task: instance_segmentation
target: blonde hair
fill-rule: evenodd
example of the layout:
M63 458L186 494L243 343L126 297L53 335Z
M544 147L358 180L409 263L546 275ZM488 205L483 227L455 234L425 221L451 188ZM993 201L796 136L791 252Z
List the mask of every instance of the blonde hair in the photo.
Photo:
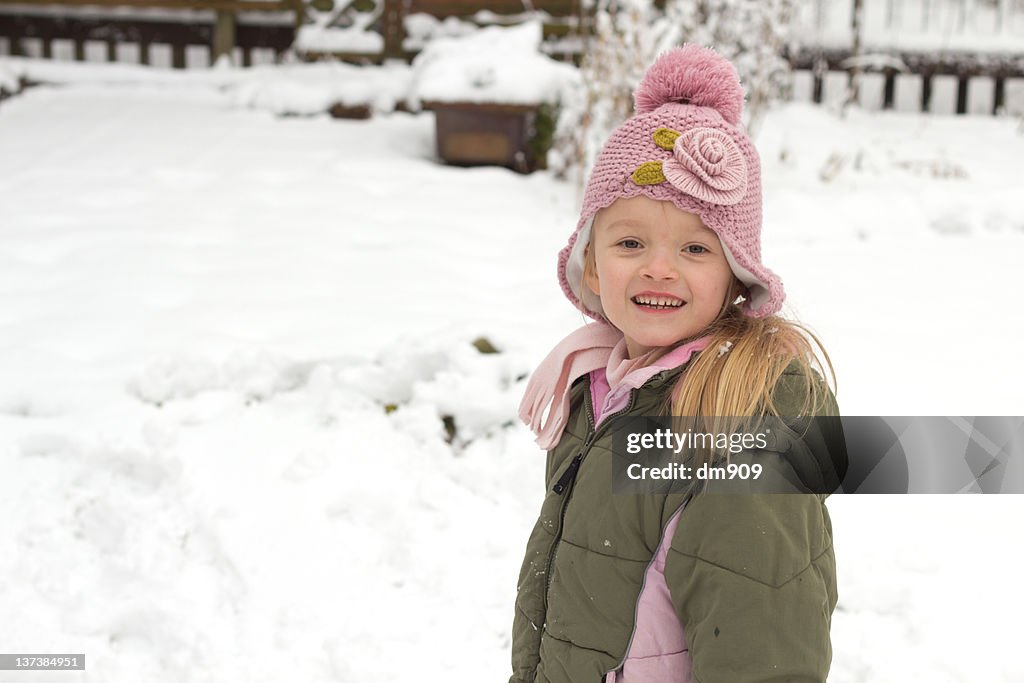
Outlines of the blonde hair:
M827 376L832 389L836 384L834 368L819 338L801 323L775 315L762 318L753 318L744 314L734 299L722 307L723 311L699 336L711 336L709 346L691 362L672 395L672 415L740 416L755 417L767 415L782 416L774 401L773 390L782 375L794 362L807 381L807 395L793 417L812 415L820 410L827 399L827 385L813 379ZM736 280L728 300L743 286Z
M653 360L698 337L710 336L710 343L688 365L675 384L665 407L667 415L693 420L685 425L721 433L739 433L755 419L769 416L789 418L812 416L820 413L829 402L836 387L835 373L830 359L819 338L803 324L775 315L759 318L748 317L739 306L747 289L735 276L718 317L706 328L693 337L681 340L653 355ZM795 415L781 415L775 400L775 387L783 374L794 362L805 379L806 391ZM584 280L596 267L593 249L588 247L584 269ZM703 453L704 461L710 459L711 453Z

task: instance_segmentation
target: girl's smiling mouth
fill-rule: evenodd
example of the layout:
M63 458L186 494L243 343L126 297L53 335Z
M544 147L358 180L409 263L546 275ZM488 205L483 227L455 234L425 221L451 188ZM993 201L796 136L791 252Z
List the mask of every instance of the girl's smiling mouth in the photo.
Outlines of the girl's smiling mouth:
M653 292L644 292L631 297L631 301L643 309L655 311L664 311L675 310L683 307L686 303L684 300L669 294Z

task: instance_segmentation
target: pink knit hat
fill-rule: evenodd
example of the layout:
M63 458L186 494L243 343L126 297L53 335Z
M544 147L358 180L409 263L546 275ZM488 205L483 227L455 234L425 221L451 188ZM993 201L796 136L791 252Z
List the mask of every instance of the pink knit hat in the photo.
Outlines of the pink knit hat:
M750 317L763 317L778 312L785 297L781 280L761 263L760 242L762 215L759 155L742 128L743 90L733 64L713 51L693 44L663 53L648 70L634 94L635 115L619 126L608 138L589 177L579 222L566 247L559 253L558 276L564 293L577 308L598 319L605 319L599 298L583 285L584 254L595 214L616 200L642 195L661 201L670 201L681 210L695 214L720 238L733 273L750 291L741 309Z

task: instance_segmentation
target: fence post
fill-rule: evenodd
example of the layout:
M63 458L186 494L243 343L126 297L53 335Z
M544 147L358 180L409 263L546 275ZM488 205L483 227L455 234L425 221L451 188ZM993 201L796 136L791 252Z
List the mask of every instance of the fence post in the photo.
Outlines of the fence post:
M883 100L883 109L890 110L894 108L895 83L897 70L891 69L885 69L884 95Z
M230 61L236 38L236 17L234 11L221 10L217 10L212 49L211 63L216 63L221 56L227 55Z
M845 107L858 102L862 67L859 61L862 55L862 36L864 12L863 0L853 0L853 6L851 19L852 39L851 55L853 63L849 73L849 84Z
M817 104L821 104L823 99L823 93L824 79L828 72L828 64L824 57L820 56L813 62L812 70L813 78L812 101Z
M405 55L403 44L405 35L404 30L404 17L405 13L404 0L384 0L384 59L404 59Z
M969 76L963 72L958 75L956 114L967 114L968 87L969 81Z

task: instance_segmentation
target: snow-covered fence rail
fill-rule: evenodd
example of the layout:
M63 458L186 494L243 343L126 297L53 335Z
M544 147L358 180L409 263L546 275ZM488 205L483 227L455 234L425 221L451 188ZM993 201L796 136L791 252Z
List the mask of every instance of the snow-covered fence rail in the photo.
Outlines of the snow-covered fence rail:
M834 99L842 97L847 87L850 65L857 64L861 72L860 102L870 108L881 109L915 109L923 112L938 111L945 113L998 113L1008 106L1008 85L1024 95L1024 54L959 53L950 51L929 53L892 50L866 53L856 58L849 49L804 48L788 54L798 82L804 85L797 97L819 103L830 99L824 90L831 81Z
M792 29L792 48L787 54L803 88L797 96L818 102L845 97L847 81L856 70L860 102L873 108L893 108L962 113L997 112L1011 105L1010 90L1021 93L1014 109L1021 110L1024 79L1024 0L797 0Z
M305 15L302 0L0 0L0 53L48 58L63 58L81 61L133 61L146 64L155 62L150 47L169 50L168 66L186 68L188 53L200 48L209 64L224 54L236 55L243 64L252 64L254 51L265 50L279 53L291 47L297 26Z
M868 50L891 49L916 51L943 50L978 52L1020 52L1024 46L1024 0L859 0L861 17L858 23L863 46ZM853 43L853 13L858 0L794 0L795 12L793 24L795 38L799 43L829 48L849 48Z
M593 3L582 0L383 0L390 13L391 23L388 28L393 32L386 44L397 55L408 56L414 55L422 45L423 39L420 35L410 35L408 17L421 16L444 18L451 17L461 21L479 25L512 24L539 17L543 25L543 35L548 51L562 54L568 58L575 57L581 43L572 39L588 29L592 24L591 12L586 8Z

